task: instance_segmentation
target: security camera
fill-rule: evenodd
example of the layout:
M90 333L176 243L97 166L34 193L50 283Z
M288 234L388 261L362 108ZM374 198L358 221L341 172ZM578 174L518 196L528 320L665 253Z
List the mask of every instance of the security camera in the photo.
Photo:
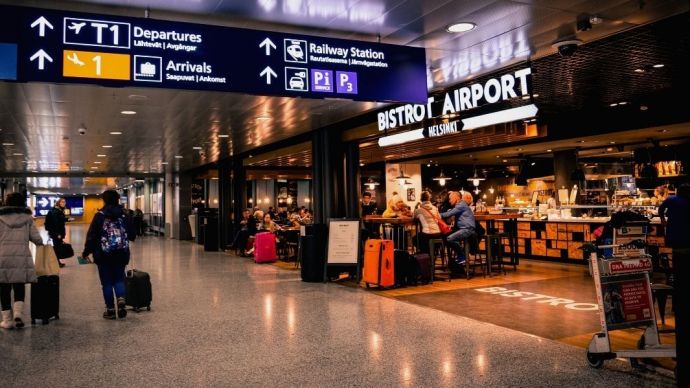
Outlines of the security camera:
M565 57L569 57L573 55L577 50L579 45L580 45L584 42L579 39L567 39L569 40L564 40L556 42L551 46L556 48L561 56Z
M78 129L78 133L81 135L85 135L86 133L86 128L84 127L79 127Z

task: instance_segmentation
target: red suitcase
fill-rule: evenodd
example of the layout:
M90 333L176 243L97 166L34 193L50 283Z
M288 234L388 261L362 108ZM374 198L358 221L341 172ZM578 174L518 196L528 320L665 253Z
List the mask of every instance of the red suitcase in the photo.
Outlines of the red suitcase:
M254 259L256 263L273 262L277 261L276 246L276 239L274 234L269 232L263 232L255 234L255 244Z
M370 239L366 241L364 256L364 265L363 278L367 287L371 285L377 285L380 287L393 287L395 283L394 270L394 242L390 240Z

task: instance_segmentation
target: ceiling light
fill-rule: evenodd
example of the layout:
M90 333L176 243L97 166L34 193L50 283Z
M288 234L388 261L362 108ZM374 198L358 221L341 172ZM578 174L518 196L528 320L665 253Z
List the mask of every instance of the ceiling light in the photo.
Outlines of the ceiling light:
M177 159L181 159L184 157L180 155L175 155L174 158Z
M400 167L400 172L398 176L395 179L398 181L399 185L404 186L407 179L411 179L411 177L405 175L401 164Z
M613 148L611 147L609 147L605 149L607 150L605 151L609 152L613 151Z
M618 103L612 103L608 106L613 107L619 106L618 105Z
M471 22L459 22L450 25L446 27L446 31L452 33L457 33L466 32L472 30L476 27L476 24L475 24Z
M507 159L503 159L502 161L503 163L507 163L509 161Z
M482 181L486 179L482 177L479 177L477 174L476 168L474 171L474 176L469 178L467 178L467 180L472 182L475 187L479 187L480 181Z
M96 161L92 163L96 164L102 164L102 162L98 161Z
M655 68L662 68L666 65L662 64L656 64L652 66Z
M98 154L97 157L102 158L104 158L108 156L104 154L103 154Z
M579 143L585 143L585 140L580 140Z
M533 94L534 99L535 98L539 97L539 94L535 94L537 93Z
M112 135L122 135L122 132L118 131L113 131L109 133Z
M167 165L169 163L167 162L162 162L159 164L163 165Z
M11 143L7 142L8 143L2 143L3 146L13 146L14 144L15 143Z
M25 154L21 153L13 153L13 156L22 156Z
M642 68L638 68L634 70L634 72L639 73L643 73L646 71Z
M230 136L226 134L220 134L219 133L218 138L227 138Z
M256 120L264 121L272 119L270 117L265 115L260 115L262 116L258 116L257 115Z
M546 152L552 152L552 150L551 149L547 149Z
M531 166L535 166L536 164L537 163L533 161L532 163L531 161Z
M102 145L102 148L112 148L112 145Z
M376 181L372 178L369 178L366 184L369 189L370 190L374 190L376 186L380 185L380 183Z
M619 102L619 105L626 105L629 103L625 101L621 101L623 102Z
M202 150L202 147L195 146L191 148L195 149L193 150Z
M94 170L99 168L96 166L92 166L91 169L95 169Z
M610 144L616 144L616 142L615 141L611 141Z
M434 180L438 182L440 186L445 186L447 180L448 180L452 179L444 175L443 171L441 171L438 177L431 178Z
M529 95L525 95L521 97L523 100L527 100L531 98L530 97Z
M641 105L640 108L641 111L645 111L648 110L648 106L644 105Z
M122 113L120 114L127 115L134 115L138 112L131 110L124 110L120 112Z

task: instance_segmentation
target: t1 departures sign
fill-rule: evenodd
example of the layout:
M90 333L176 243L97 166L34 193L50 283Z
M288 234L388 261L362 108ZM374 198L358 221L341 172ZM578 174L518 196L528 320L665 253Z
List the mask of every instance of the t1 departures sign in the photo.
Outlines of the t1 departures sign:
M254 30L136 18L130 18L0 5L0 79L24 82L86 83L118 87L128 86L237 92L262 95L295 96L311 98L341 98L366 101L384 101L422 103L427 100L427 91L424 49L391 45Z

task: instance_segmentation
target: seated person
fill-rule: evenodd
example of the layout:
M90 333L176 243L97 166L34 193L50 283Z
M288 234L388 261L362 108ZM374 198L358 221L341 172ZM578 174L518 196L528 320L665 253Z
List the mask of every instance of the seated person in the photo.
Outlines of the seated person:
M375 214L377 210L376 205L376 203L371 200L371 193L367 192L364 192L362 196L361 208L361 212L362 218L366 217L366 216Z
M441 233L437 221L437 220L441 218L437 208L430 201L431 195L428 191L423 191L420 198L421 199L421 203L414 212L414 218L419 220L422 229L419 235L419 251L426 253L429 253L429 240L433 238L441 238Z
M261 226L261 230L264 231L274 233L282 229L276 222L274 222L270 214L268 213L264 215L263 222Z
M312 224L313 222L313 218L309 210L303 207L299 209L299 222L301 225L305 225Z
M400 196L396 194L388 202L388 206L381 216L386 217L400 217L398 218L412 217L413 215L410 209L404 202Z
M455 217L454 231L447 237L447 242L457 253L457 264L464 265L465 261L464 252L461 246L461 242L475 235L475 218L470 205L474 201L470 192L463 192L462 198L460 193L454 191L449 194L449 201L453 208L446 212L440 214L443 219Z
M239 224L239 230L235 236L232 246L239 251L241 256L245 256L246 254L245 250L250 236L254 236L257 231L257 227L253 217L251 217L251 213L250 209L245 209L242 214L242 218Z

